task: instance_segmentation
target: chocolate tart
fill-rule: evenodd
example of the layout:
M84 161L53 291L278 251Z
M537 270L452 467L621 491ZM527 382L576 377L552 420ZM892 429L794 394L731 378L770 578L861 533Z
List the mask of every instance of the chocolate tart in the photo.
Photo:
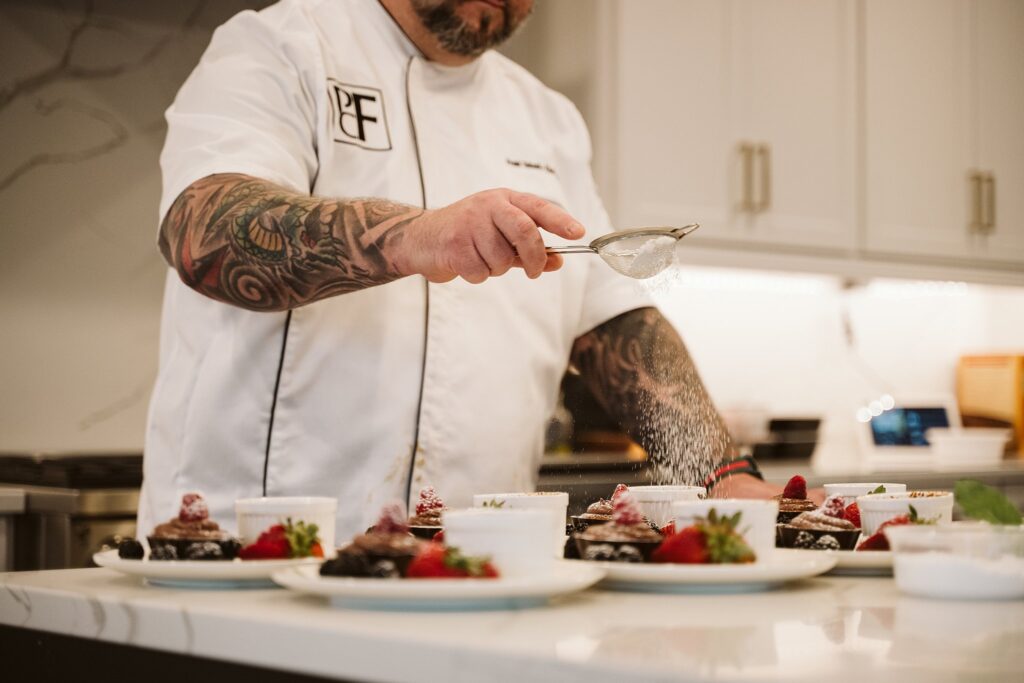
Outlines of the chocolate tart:
M348 545L338 550L337 556L324 562L320 568L320 576L334 576L388 578L399 578L405 575L409 565L424 544L422 540L409 533L376 533L372 532L358 536Z
M208 561L231 560L236 558L241 547L241 543L236 539L226 535L222 538L216 539L208 537L186 538L171 538L150 535L146 537L150 547L149 559L153 561L170 560L189 560Z

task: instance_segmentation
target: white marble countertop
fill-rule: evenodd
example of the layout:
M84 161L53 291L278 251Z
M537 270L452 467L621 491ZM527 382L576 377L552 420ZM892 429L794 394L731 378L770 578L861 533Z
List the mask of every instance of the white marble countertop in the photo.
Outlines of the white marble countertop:
M1017 680L1024 671L1024 601L998 603L932 601L901 596L890 578L822 577L764 593L701 595L663 595L592 590L539 608L510 611L446 613L353 611L331 607L327 600L278 590L194 591L152 587L104 568L0 574L0 623L315 675L377 681L615 681L874 681Z

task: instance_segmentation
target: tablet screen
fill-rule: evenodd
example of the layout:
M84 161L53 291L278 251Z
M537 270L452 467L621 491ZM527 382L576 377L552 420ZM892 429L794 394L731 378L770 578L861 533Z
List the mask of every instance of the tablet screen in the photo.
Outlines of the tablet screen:
M941 407L896 407L872 418L870 422L874 444L878 446L929 446L924 434L927 429L935 427L949 427L950 425L946 409Z

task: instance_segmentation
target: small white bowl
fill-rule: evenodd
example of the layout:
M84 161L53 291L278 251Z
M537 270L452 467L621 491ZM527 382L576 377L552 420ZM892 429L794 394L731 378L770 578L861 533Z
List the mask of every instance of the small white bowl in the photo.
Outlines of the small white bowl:
M693 524L698 517L706 518L712 509L720 516L728 516L738 512L742 513L738 527L738 532L756 553L758 562L768 560L775 548L776 534L776 522L778 514L778 500L729 499L700 500L678 501L672 504L676 531Z
M824 484L825 497L828 498L837 495L842 497L844 506L848 506L854 502L858 496L869 494L874 491L880 486L885 487L885 493L900 493L905 492L907 488L905 484L880 482L871 483L860 482L856 483L838 483Z
M538 509L509 509L485 507L478 507L470 509L442 511L442 520L445 531L445 545L457 548L468 556L489 556L502 577L539 575L550 572L555 562L555 558L551 551L550 541L538 543L538 539L546 539L551 531L551 511ZM560 537L564 547L564 527Z
M978 600L1024 599L1024 527L991 525L974 522L941 525L907 525L887 527L884 532L893 550L893 568L897 587L904 593L928 598Z
M926 437L931 447L937 466L941 469L968 469L974 467L999 464L1003 457L1006 443L1010 436L1009 430L994 428L932 428L926 431Z
M255 541L263 531L276 524L283 524L289 517L294 522L300 521L316 524L318 528L318 535L326 558L334 557L336 553L335 526L337 499L328 497L297 497L273 497L242 499L236 500L235 505L236 518L240 540L245 544Z
M953 493L946 491L910 491L899 493L884 493L863 495L856 498L860 512L862 531L865 535L871 535L885 522L900 515L909 514L911 505L915 508L919 519L945 523L951 522L954 499Z
M660 528L673 520L672 504L678 501L698 500L704 497L706 491L705 487L681 485L652 485L648 486L630 486L629 491L645 516Z
M563 492L538 492L528 493L520 492L516 493L476 494L473 498L473 504L474 508L496 506L502 509L532 509L545 511L551 517L550 534L552 547L556 558L564 558L565 546L567 507L569 500L568 494Z

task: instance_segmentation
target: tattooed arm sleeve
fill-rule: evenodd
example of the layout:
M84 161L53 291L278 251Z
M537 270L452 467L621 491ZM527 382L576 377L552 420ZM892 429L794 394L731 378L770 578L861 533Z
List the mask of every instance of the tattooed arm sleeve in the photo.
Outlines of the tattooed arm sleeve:
M656 308L641 308L617 316L577 339L572 352L571 362L579 371L587 387L609 415L618 421L630 436L644 447L649 454L656 482L702 485L704 476L733 451L730 437L705 388L680 336Z
M159 244L164 257L186 285L216 300L257 311L281 311L322 299L389 282L401 276L394 264L394 254L409 223L423 213L419 208L379 199L326 199L306 196L248 175L218 173L195 182L183 191L169 209L161 226Z

